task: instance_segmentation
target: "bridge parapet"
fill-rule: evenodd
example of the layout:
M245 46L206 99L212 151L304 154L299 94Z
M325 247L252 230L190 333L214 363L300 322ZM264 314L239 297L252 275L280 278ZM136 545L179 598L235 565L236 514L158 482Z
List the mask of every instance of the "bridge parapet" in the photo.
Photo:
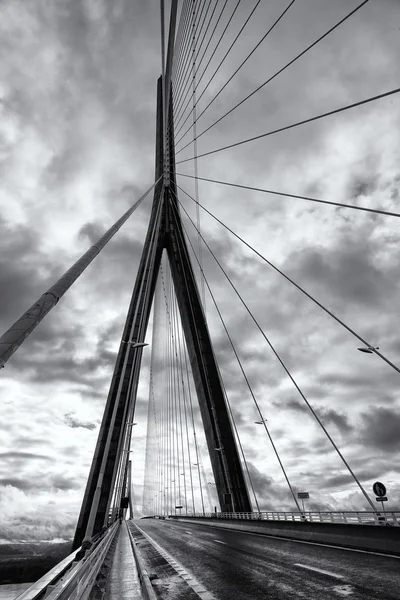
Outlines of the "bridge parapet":
M315 511L293 512L271 511L261 511L263 512L240 513L198 513L192 514L170 515L169 518L183 518L235 520L257 520L280 521L342 524L400 526L400 511L385 512L359 511L327 511L319 512Z
M351 548L400 556L400 527L374 527L374 523L364 522L316 521L281 519L282 520L257 518L258 513L246 514L240 518L238 514L234 516L212 516L209 512L208 516L183 515L174 517L174 520L220 529L236 530L245 533L252 533L310 543L325 544L346 548Z
M72 598L76 600L86 600L89 595L119 527L118 520L102 535L93 538L94 545L91 550L87 550L81 560L76 561L76 555L81 549L77 549L26 590L18 596L16 600L66 600Z

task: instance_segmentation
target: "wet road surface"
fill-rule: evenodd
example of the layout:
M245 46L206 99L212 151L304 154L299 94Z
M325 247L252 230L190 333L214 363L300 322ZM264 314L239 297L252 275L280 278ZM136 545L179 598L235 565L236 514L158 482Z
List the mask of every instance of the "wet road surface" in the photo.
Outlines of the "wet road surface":
M400 600L400 558L380 556L375 554L309 544L202 525L172 520L143 519L136 522L139 527L152 538L199 581L218 600L281 600L292 599L323 600L346 598L353 600Z

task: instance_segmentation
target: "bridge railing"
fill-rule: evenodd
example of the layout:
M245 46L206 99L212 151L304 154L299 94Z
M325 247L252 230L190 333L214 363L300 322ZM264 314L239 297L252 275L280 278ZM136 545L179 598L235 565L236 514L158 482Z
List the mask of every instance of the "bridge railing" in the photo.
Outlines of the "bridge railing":
M400 526L400 511L383 512L379 511L375 512L370 511L329 511L319 512L315 511L293 512L269 511L261 511L263 512L241 513L205 513L181 514L169 515L173 518L187 518L230 519L261 520L278 521L305 522L343 524L382 525L387 525Z
M79 550L79 549L74 552L63 560L44 576L18 596L16 600L40 600L45 598L47 600L85 600L89 595L108 552L119 526L119 521L116 521L104 534L93 539L94 545L91 549L86 551L84 557L78 561L74 560Z

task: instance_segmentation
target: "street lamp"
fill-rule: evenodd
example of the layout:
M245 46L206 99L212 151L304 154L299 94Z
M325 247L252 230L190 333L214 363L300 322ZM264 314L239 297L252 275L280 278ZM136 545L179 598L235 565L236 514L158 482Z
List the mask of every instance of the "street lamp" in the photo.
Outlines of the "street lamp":
M133 348L137 348L144 347L150 345L147 343L143 343L145 342L140 343L127 340L129 341L122 341L121 343L130 345Z
M379 347L367 346L363 347L358 347L357 350L364 353L373 354L374 352L374 350L379 350Z

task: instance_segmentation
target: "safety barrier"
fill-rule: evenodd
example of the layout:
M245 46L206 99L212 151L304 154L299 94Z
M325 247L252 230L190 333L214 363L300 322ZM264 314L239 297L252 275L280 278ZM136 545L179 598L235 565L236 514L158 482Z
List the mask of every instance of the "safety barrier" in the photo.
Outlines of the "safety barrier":
M204 526L230 530L296 541L321 544L388 554L400 556L400 528L396 526L371 526L372 523L366 522L310 521L265 519L261 518L246 518L246 513L242 517L234 516L216 518L209 513L207 517L202 515L196 517L192 515L173 516L177 521L200 524ZM390 525L387 521L383 524Z
M101 536L97 536L94 539L95 546L91 549L86 551L84 557L78 561L75 560L77 553L80 549L76 550L57 565L53 569L18 596L16 600L39 600L43 599L50 600L87 600L102 565L106 557L112 542L118 530L119 522L117 521Z
M196 518L256 520L281 521L323 523L369 525L385 525L400 526L400 511L389 512L355 511L330 511L318 512L314 511L294 512L266 511L261 512L243 513L209 513L179 514L169 515L170 518L184 518L194 517Z

